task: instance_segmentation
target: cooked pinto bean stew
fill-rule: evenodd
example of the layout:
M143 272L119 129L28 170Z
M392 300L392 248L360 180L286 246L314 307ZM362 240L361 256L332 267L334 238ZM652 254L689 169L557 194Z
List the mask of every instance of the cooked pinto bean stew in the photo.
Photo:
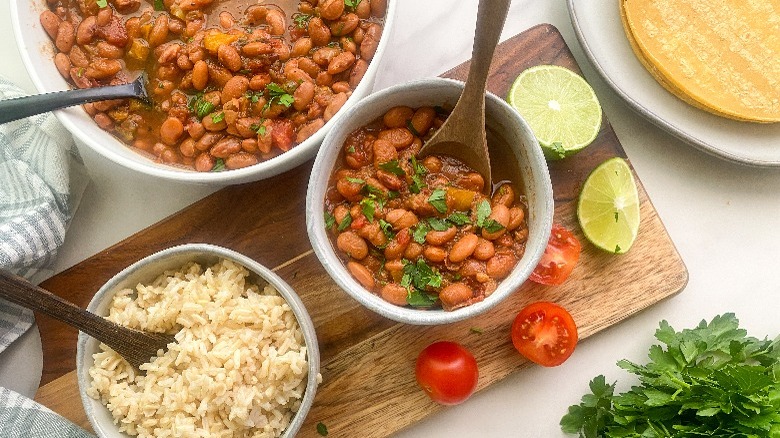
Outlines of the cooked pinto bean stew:
M64 78L78 88L130 82L143 70L148 75L153 107L129 98L84 105L86 110L101 128L110 132L130 146L159 161L204 172L245 167L269 159L301 143L322 127L344 104L362 78L378 46L387 0L275 0L267 2L240 0L47 0L49 8L40 15L41 24L56 45L55 65Z
M367 289L396 305L451 310L481 301L495 290L498 282L509 274L524 253L528 232L526 219L527 202L514 183L505 180L496 185L491 198L482 194L485 182L482 176L454 158L446 156L431 156L418 160L417 155L423 144L445 120L447 114L440 108L424 107L418 108L394 107L379 120L350 134L345 141L339 165L330 180L325 201L325 220L336 247L351 274Z

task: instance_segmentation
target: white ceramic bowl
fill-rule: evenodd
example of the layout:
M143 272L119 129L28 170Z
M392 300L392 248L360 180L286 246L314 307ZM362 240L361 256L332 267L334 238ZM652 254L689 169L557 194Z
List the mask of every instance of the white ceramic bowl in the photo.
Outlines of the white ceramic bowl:
M318 344L313 323L301 300L290 286L270 270L250 258L228 249L208 244L187 244L170 248L151 255L135 263L114 276L98 291L88 305L87 310L100 315L106 315L110 307L112 298L116 292L129 288L134 288L140 283L149 283L165 271L179 269L187 263L193 261L206 265L214 264L220 259L227 259L242 265L250 271L250 278L257 282L266 281L275 288L291 307L302 331L307 349L308 371L307 384L300 408L281 437L294 437L301 426L313 402L318 385L317 376L320 371L320 360ZM92 380L88 372L93 363L93 354L99 352L99 341L79 332L77 347L77 374L83 406L94 431L100 438L129 438L129 435L119 432L108 409L98 400L93 399L86 394Z
M102 130L80 106L54 111L57 117L76 139L79 147L87 146L115 163L145 174L186 183L207 184L219 186L247 182L269 178L296 167L314 156L325 135L343 116L345 110L370 93L385 49L391 37L397 0L388 0L384 31L375 55L362 80L342 109L315 134L294 148L270 160L245 168L221 172L200 172L178 168L155 162L135 152L107 132ZM65 90L70 87L58 72L53 61L54 48L52 42L40 24L39 15L46 7L46 0L10 0L12 21L16 40L25 66L37 90L41 93Z
M500 282L495 292L480 302L450 312L442 310L426 310L395 306L362 287L351 275L336 253L325 229L324 218L324 199L328 181L347 136L353 131L379 118L390 108L399 105L415 107L440 105L453 108L461 93L464 83L447 79L431 78L394 86L373 94L349 109L327 135L316 157L307 192L307 230L314 250L323 266L340 287L368 308L392 320L415 325L429 325L449 323L465 319L482 313L493 307L516 290L529 276L538 263L547 244L552 223L554 205L549 172L540 148L530 128L520 115L500 98L489 93L486 98L486 125L506 141L518 163L521 174L513 178L514 182L522 181L528 200L528 219L529 234L524 255L508 277Z

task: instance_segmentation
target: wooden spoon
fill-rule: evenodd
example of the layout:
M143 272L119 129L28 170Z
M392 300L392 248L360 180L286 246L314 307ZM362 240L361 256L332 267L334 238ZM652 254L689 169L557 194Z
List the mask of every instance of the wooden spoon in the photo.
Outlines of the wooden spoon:
M4 100L0 100L0 124L9 122L42 113L90 102L123 98L136 98L148 104L152 104L146 90L146 74L141 74L135 81L126 84L80 89L76 89L21 97Z
M23 278L0 269L0 297L29 309L40 312L59 320L77 329L107 345L123 357L135 368L139 368L141 364L148 363L150 359L157 356L158 349L166 350L168 344L176 341L172 335L145 332L132 329L119 325L81 308L57 296L46 290L32 284Z
M453 110L443 125L422 148L418 156L423 157L430 155L448 155L458 159L479 173L485 179L484 192L489 195L492 188L490 164L486 138L485 121L485 96L487 79L492 58L500 37L510 4L510 0L480 0L478 10L475 36L469 73L462 93Z

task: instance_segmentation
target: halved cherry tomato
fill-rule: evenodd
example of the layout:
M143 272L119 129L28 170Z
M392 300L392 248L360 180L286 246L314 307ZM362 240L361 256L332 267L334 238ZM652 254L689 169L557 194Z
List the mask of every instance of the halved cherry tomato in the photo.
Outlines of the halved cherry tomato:
M578 341L577 327L571 315L564 309L556 304L549 302L537 302L529 305L519 312L514 321L511 330L511 337L514 346L524 357L540 365L550 367L559 365L569 358L573 352Z
M554 224L544 253L539 263L532 273L529 278L534 282L547 285L561 285L569 276L579 260L581 248L580 242L572 232L558 224Z
M417 382L429 397L435 402L446 405L454 405L464 402L476 390L478 379L478 370L476 361L473 355L463 346L454 342L440 341L427 346L418 356L415 371Z

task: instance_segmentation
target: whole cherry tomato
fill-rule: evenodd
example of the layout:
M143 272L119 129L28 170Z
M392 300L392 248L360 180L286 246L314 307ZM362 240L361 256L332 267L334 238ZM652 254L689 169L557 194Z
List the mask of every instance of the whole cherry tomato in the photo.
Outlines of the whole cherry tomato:
M573 233L565 228L558 224L554 224L544 253L539 263L529 278L534 282L547 285L560 285L568 278L578 261L580 256L581 246L579 241Z
M514 321L511 330L511 337L514 346L524 357L540 365L550 367L559 365L569 358L573 352L578 341L577 327L571 315L564 309L556 304L548 302L537 302L529 305L519 312Z
M432 344L425 348L418 356L415 371L417 382L429 397L435 402L446 405L454 405L464 402L476 390L478 379L478 370L475 358L466 348L454 342L440 341Z

